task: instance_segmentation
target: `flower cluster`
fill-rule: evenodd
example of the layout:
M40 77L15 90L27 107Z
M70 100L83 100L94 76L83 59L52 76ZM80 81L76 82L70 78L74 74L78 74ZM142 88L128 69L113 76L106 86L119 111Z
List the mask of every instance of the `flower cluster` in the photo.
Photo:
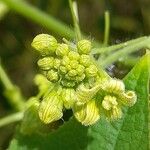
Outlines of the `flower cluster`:
M38 75L36 82L43 94L44 95L39 105L38 110L39 117L43 123L47 124L55 121L60 119L63 115L63 111L66 109L72 109L75 117L79 121L84 125L92 125L103 115L109 120L119 119L122 115L122 105L131 106L135 104L136 100L136 94L132 91L126 91L124 84L121 80L113 79L107 76L104 76L91 59L89 54L91 50L91 42L88 40L84 40L78 41L76 45L74 44L58 43L56 39L52 36L47 34L40 34L35 37L32 43L32 47L33 47L40 53L41 57L37 63L43 74L44 75Z

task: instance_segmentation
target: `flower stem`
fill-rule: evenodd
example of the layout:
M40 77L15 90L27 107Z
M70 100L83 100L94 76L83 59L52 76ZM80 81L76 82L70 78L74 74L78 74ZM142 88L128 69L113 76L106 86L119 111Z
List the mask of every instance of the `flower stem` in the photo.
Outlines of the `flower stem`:
M110 14L107 10L105 13L105 25L104 38L104 42L103 43L105 47L106 45L107 47L109 38L110 26Z
M106 58L107 59L101 60L99 58L98 62L99 61L98 63L103 67L105 68L106 67L115 61L117 61L119 58L127 56L127 55L136 51L137 51L142 48L147 47L150 42L150 37L146 37L148 38L141 40L143 41L137 42L134 44L130 44L129 46L125 47L120 50L115 52Z
M10 80L3 68L1 64L1 61L0 64L0 79L6 90L7 89L12 89L13 87L13 85Z
M79 20L78 16L77 3L76 2L72 2L72 0L69 0L69 4L72 16L74 25L74 29L76 34L76 37L78 41L81 40L81 33L79 25Z
M24 106L25 99L24 98L21 93L20 89L17 86L13 85L13 84L7 75L2 66L0 62L0 80L2 83L4 87L4 94L6 97L9 103L12 107L13 108L18 111L23 110Z
M14 122L16 122L22 120L23 116L23 112L16 112L18 113L12 114L10 115L0 119L0 127L2 127Z
M57 33L62 36L64 36L68 38L74 38L75 36L75 34L73 30L69 28L70 27L65 24L57 20L50 15L49 15L45 13L44 13L36 8L27 3L23 0L2 0L8 7L22 15L26 17L43 26L50 30L55 32L56 33Z
M114 51L128 46L132 44L139 43L139 42L145 40L143 39L147 39L147 36L145 36L135 39L125 42L111 46L107 47L99 48L94 48L91 53L94 54L103 54L107 53L107 54Z
M0 0L2 1L11 9L21 15L29 19L38 24L63 37L70 39L74 39L76 36L75 32L69 26L62 22L56 19L52 16L49 14L47 14L38 9L24 1L25 0ZM96 47L102 46L101 45L101 43L94 40L93 42ZM84 36L86 37L85 34Z

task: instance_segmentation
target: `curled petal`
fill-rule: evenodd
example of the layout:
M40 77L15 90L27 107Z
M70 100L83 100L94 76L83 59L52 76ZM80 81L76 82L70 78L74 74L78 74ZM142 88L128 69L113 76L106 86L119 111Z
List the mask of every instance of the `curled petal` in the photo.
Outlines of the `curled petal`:
M87 102L95 96L95 95L99 90L101 86L99 85L101 84L94 86L96 87L90 88L92 89L86 88L84 84L80 84L76 91L77 99L77 103L79 104L83 104Z
M90 100L89 102L84 105L75 105L73 109L74 115L76 119L84 125L86 126L91 125L95 123L99 120L100 116L99 107L98 109L97 104L95 100Z
M124 104L131 107L132 106L135 104L137 100L137 96L134 91L127 91L127 92L122 94L121 98L123 103Z
M125 86L123 82L123 81L116 79L112 79L107 81L106 81L103 86L104 87L102 87L104 91L111 93L118 94L125 92Z

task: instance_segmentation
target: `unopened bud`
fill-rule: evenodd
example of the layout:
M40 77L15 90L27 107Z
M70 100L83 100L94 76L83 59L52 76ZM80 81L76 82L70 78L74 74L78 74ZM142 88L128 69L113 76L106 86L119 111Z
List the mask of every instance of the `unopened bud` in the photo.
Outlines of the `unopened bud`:
M85 69L85 67L84 66L79 64L76 69L76 70L78 74L78 75L82 75L84 73Z
M39 59L37 63L40 68L40 69L45 70L51 70L49 69L53 68L54 64L54 58L52 57L46 57Z
M95 100L90 100L89 102L84 105L79 105L81 106L75 105L73 108L73 112L76 119L84 125L86 126L91 125L95 123L99 120L100 116L100 112L96 102Z
M84 54L80 56L80 64L81 64L86 67L87 67L91 64L91 60L89 55L84 55Z
M74 81L67 80L63 79L65 80L61 80L61 82L62 86L66 87L70 87L68 88L73 87L76 85Z
M60 96L58 95L56 91L52 91L47 97L43 99L40 105L39 110L39 116L42 122L46 124L59 120L63 115L62 108L63 110L63 103Z
M59 69L61 61L60 59L55 58L54 61L54 67L55 69Z
M69 59L72 60L79 60L80 56L77 52L73 51L70 51L68 54Z
M91 47L91 42L87 40L82 40L77 43L78 52L81 54L86 54L90 53Z
M59 78L58 73L56 71L52 70L48 71L46 76L49 81L53 82L57 82Z
M38 51L44 56L53 54L54 53L56 49L58 44L57 45L57 41L53 36L46 34L40 34L36 36L33 40L32 44L31 44L33 48L34 48Z
M76 100L76 94L74 89L72 88L63 88L61 95L61 97L62 97L65 108L68 109L72 108L72 107L74 104Z
M85 73L86 71L86 75L89 77L93 77L97 75L98 70L96 66L94 65L90 65L87 69L86 67Z
M59 44L56 50L56 55L62 57L68 54L69 50L69 48L67 44L62 44L64 43L60 44Z

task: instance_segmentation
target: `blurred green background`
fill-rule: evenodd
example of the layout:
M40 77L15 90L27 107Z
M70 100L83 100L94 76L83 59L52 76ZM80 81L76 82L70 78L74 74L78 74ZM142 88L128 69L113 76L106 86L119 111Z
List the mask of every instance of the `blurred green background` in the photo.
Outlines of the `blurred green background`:
M28 19L23 17L10 9L4 6L0 0L0 55L1 61L12 81L20 87L23 93L27 98L35 94L37 89L33 86L33 79L35 74L38 73L38 69L36 65L36 61L38 56L33 50L30 45L34 36L40 33L46 33L51 34L55 36L60 39L62 38L52 31L40 26L32 21ZM103 41L104 21L104 14L105 10L109 10L111 19L110 22L111 25L110 30L110 38L109 43L110 45L128 40L145 35L149 35L150 31L150 0L117 0L77 0L78 5L81 30L89 36L89 39L95 39L98 41ZM73 27L72 22L71 14L69 9L68 0L25 0L29 3L35 7L53 16L59 20L63 21L71 27ZM15 124L0 128L0 150L6 148L13 134L15 125ZM3 95L3 88L1 83L0 86L0 118L13 112ZM118 77L118 71L120 77L127 73L128 69L124 65L124 68L115 65L115 69L113 69L113 74Z

